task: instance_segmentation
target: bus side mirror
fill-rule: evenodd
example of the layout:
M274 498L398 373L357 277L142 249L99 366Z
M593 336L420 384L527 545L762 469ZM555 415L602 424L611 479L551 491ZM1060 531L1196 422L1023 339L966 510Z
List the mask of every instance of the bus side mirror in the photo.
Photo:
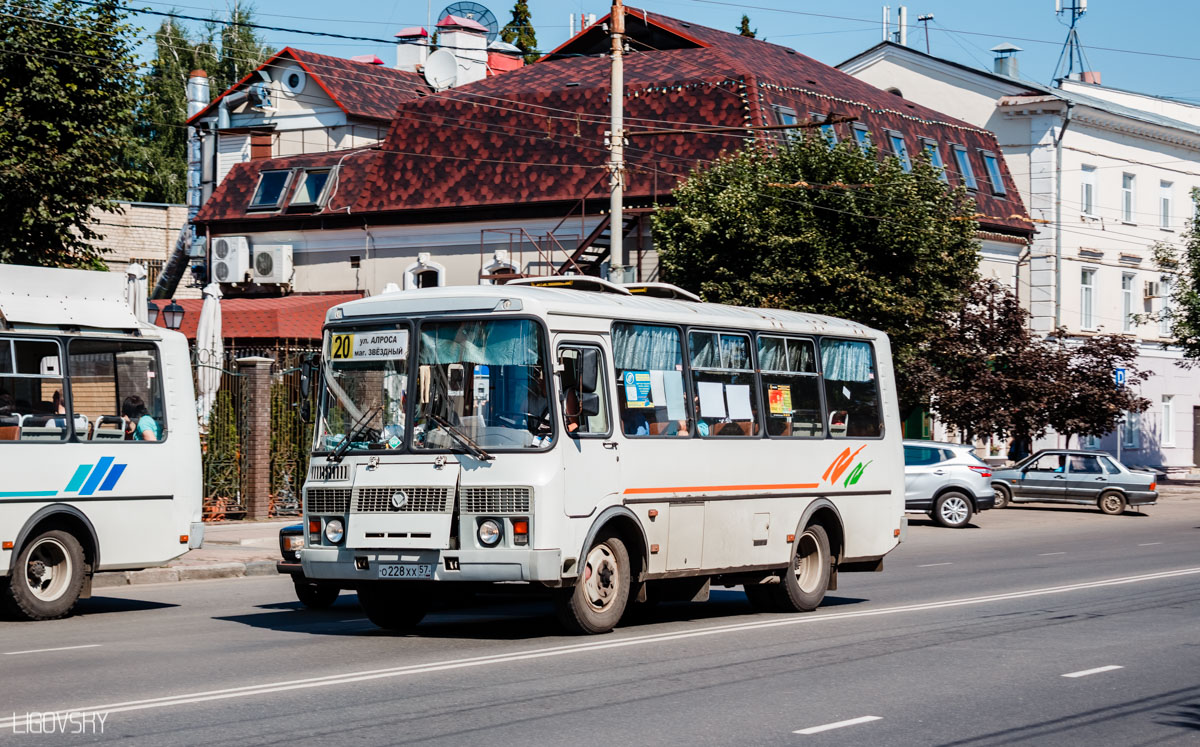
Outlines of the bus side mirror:
M300 380L299 384L301 396L307 401L311 393L311 385L314 367L313 355L310 353L304 357L300 365Z
M591 348L582 348L579 352L579 364L578 376L579 390L584 393L592 393L596 392L599 375L600 356L598 350Z
M594 393L584 393L579 395L579 399L580 415L588 417L593 417L600 414L600 399L598 394Z

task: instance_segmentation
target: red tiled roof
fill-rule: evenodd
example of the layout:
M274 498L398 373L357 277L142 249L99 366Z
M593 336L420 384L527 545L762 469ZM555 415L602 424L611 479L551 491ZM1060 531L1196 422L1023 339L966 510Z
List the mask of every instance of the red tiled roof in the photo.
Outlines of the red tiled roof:
M341 109L349 115L390 121L401 104L412 100L430 91L422 76L416 73L389 68L384 65L345 59L286 47L271 57L250 74L212 101L209 106L193 117L188 122L211 115L221 98L242 86L256 74L257 70L269 67L282 56L297 61Z
M294 295L276 298L221 298L222 324L222 337L226 339L276 339L319 340L327 311L332 306L364 297L362 292L320 295ZM203 303L202 299L183 299L174 301L185 309L181 331L190 340L194 341ZM161 312L156 322L158 326L165 326ZM159 301L160 312L167 304Z
M341 166L337 195L318 216L547 203L572 203L585 196L604 196L605 132L608 128L609 61L602 53L607 39L598 22L534 65L408 102L395 116L382 146L347 159ZM1000 151L993 134L875 88L844 73L784 47L629 8L626 28L634 42L625 63L626 125L630 130L699 126L741 127L774 123L773 105L789 106L804 120L812 112L851 117L867 126L881 145L885 129L905 133L910 156L920 152L920 136L941 142L944 162L954 168L948 143L964 145L972 155L981 187L976 197L984 228L1027 235L1033 231L1004 163L1007 198L997 198L985 183L986 173L977 150ZM629 168L626 195L632 201L664 198L691 170L743 145L745 134L661 135L634 138L625 152ZM198 222L268 220L277 215L245 211L259 170L315 164L307 156L239 164L221 184L198 216ZM842 140L851 137L849 124L836 126Z

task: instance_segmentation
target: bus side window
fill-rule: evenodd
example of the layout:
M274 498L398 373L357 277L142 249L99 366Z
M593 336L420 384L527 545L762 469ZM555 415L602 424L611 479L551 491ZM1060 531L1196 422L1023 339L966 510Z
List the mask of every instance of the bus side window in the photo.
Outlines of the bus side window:
M599 348L591 346L562 346L558 355L563 368L560 378L564 421L567 434L571 436L606 436L610 433L607 396L608 390L604 372L603 355Z
M614 323L612 329L614 366L617 373L618 403L623 433L628 436L648 436L669 437L688 436L692 432L683 376L683 356L681 334L677 328L657 325Z
M821 342L822 371L824 383L830 438L845 438L878 437L882 434L882 415L879 396L878 380L872 348L869 342L850 340L823 338Z
M65 403L61 356L58 343L52 340L0 338L0 440L17 441L65 441L70 431Z
M815 352L813 340L758 335L759 366L761 371L762 396L767 407L767 433L771 437L823 438L824 430Z
M749 336L742 334L702 331L691 331L689 335L692 380L696 392L695 411L698 432L701 437L759 436L758 397Z
M106 440L163 441L167 434L158 351L152 343L105 339L73 339L68 346L72 408L77 422L77 435L80 440ZM78 427L85 417L90 434Z

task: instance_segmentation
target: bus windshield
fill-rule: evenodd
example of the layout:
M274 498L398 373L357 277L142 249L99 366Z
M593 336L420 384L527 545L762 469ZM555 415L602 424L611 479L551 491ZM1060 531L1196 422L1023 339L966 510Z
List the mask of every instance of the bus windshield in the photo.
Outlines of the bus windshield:
M408 370L408 330L332 332L324 367L325 395L323 399L323 409L316 433L318 451L346 450L398 449L403 446L405 435L405 404Z
M427 322L421 326L418 345L412 445L414 449L470 451L477 449L530 449L549 448L553 434L543 343L538 325L532 320L507 319L491 321Z

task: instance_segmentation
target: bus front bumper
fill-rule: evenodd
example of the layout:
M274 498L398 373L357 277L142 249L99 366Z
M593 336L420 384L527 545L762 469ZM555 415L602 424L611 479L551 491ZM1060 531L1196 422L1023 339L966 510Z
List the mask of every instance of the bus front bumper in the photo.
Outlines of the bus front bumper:
M539 550L519 548L444 550L370 550L327 547L306 547L300 552L304 576L316 580L334 580L346 584L396 578L381 575L381 567L398 565L411 567L420 572L428 570L433 574L410 577L449 582L493 582L510 581L557 582L561 580L562 553L559 549Z

